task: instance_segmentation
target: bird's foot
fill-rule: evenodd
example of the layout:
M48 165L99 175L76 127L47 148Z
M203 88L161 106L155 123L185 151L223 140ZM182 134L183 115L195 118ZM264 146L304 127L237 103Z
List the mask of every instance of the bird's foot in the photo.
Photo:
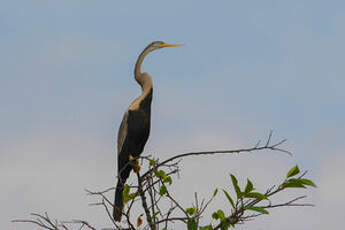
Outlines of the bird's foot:
M139 173L139 172L141 168L139 164L139 163L138 159L134 157L130 154L129 157L129 159L131 163L133 169L135 173Z
M133 169L135 173L139 173L141 168L139 164L139 162L140 161L136 160L132 167L133 167Z

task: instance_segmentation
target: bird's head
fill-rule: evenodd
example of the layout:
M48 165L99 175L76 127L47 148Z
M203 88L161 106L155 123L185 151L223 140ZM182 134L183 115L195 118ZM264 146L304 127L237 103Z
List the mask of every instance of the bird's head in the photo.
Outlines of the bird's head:
M158 49L159 49L167 47L171 47L184 46L180 44L168 44L161 41L155 41L151 43L148 47L150 50L151 51Z

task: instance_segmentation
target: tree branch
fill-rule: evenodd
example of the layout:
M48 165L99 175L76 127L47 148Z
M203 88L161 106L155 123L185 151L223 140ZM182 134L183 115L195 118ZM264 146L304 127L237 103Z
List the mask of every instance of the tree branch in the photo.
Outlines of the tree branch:
M212 151L194 152L185 153L176 155L163 161L163 162L157 164L142 175L141 177L144 178L149 174L160 167L165 165L169 162L173 161L177 159L183 158L191 156L211 155L220 154L230 154L248 152L267 150L282 152L292 156L292 153L286 150L277 147L279 146L286 142L286 138L274 144L269 143L271 142L272 132L270 132L268 139L265 145L262 146L258 146L259 143L253 147L251 148L246 148L231 150L216 150Z
M152 230L156 230L156 226L155 225L152 221L152 218L146 202L146 197L144 191L143 193L142 181L142 177L140 177L139 172L137 172L138 184L138 191L140 195L142 201L142 205L144 209L146 216L147 221L151 229Z

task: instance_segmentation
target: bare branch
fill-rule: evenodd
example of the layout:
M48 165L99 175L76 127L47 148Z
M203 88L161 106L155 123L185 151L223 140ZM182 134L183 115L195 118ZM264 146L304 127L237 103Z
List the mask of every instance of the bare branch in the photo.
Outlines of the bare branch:
M268 138L265 146L267 146L265 147L269 146L272 136L273 132L273 130L270 130Z
M176 155L163 161L163 162L157 164L152 168L142 175L142 178L146 177L148 174L160 167L167 164L167 163L178 159L183 158L190 156L212 155L217 154L230 154L248 152L267 150L282 152L292 156L292 153L286 150L277 147L283 144L286 140L287 139L284 139L274 144L270 144L271 139L272 135L272 130L269 135L268 139L265 145L263 146L255 146L251 148L246 148L231 150L216 150L212 151L194 152L185 153Z
M45 225L41 222L37 220L21 219L14 219L16 220L12 220L12 222L17 223L32 223L37 225L43 228L51 230L56 230L53 228L49 227Z
M175 217L171 218L167 218L157 221L157 224L165 222L173 221L171 222L176 221L181 221L185 223L186 223L186 221L190 218L186 217Z
M39 226L45 229L52 230L57 230L61 229L68 230L70 229L64 224L80 224L79 229L83 229L85 227L92 230L97 230L86 221L82 220L62 221L60 223L58 220L52 221L47 212L46 211L44 215L43 215L35 213L31 213L30 215L37 218L29 219L17 219L12 221L12 222L23 223L31 223Z
M295 198L287 202L279 204L274 205L270 204L265 206L259 206L257 207L266 208L264 209L269 208L284 207L288 207L305 206L312 207L316 206L314 204L304 203L295 203L296 201L306 198L306 196L301 196L296 198Z
M80 228L81 230L85 225L88 229L95 230L97 229L92 226L87 222L83 220L79 220L75 219L77 220L73 220L69 223L78 224L82 224Z
M146 216L147 221L150 226L152 230L156 230L156 227L152 221L152 218L149 210L147 205L145 193L143 192L142 181L142 177L140 177L139 172L137 172L138 184L138 191L140 195L142 201L142 205L144 209Z

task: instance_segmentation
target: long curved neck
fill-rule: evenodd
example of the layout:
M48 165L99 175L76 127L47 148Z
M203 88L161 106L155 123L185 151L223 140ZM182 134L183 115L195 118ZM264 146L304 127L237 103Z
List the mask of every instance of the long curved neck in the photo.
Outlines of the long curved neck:
M135 78L140 85L140 81L139 83L138 78L140 78L141 72L141 66L143 62L143 61L147 54L151 52L148 45L148 47L145 48L139 56L136 63L134 72L135 76Z
M147 94L152 88L152 80L150 76L148 74L144 73L141 72L141 66L146 55L152 51L152 50L149 49L149 46L145 48L139 56L135 66L135 68L134 72L135 78L138 83L142 88L143 94Z

